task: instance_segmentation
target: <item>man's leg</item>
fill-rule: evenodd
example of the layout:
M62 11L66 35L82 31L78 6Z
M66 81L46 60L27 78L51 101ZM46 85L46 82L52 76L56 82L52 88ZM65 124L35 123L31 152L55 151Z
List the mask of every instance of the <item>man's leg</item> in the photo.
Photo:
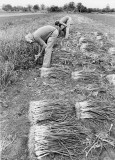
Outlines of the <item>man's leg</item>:
M52 49L57 38L58 34L58 30L55 30L52 34L48 39L47 44L47 48L46 46L45 53L43 63L43 67L48 68L50 67L51 57L52 53Z
M67 21L66 33L65 38L68 38L69 37L69 33L71 22L72 21L71 18Z

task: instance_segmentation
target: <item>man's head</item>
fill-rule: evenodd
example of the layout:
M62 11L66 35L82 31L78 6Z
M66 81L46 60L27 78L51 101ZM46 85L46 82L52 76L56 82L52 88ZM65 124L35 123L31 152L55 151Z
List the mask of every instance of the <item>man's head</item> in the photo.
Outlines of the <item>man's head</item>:
M32 43L33 41L33 35L30 33L28 33L25 37L25 39L27 42Z
M59 26L59 24L60 24L58 20L56 22L55 20L55 25Z

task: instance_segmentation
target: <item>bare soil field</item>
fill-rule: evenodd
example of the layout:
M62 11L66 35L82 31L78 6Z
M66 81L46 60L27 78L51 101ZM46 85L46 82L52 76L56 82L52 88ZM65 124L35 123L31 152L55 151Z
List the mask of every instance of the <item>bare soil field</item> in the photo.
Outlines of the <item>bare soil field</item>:
M86 15L89 19L90 18L95 21L103 23L105 26L115 27L115 14L85 14L85 17Z
M34 57L38 50L39 46L36 44L30 45L25 42L24 37L28 32L31 32L44 25L50 24L54 26L54 21L67 14L60 13L56 14L33 15L14 17L0 18L0 49L0 79L1 82L0 87L0 112L1 134L0 140L1 144L1 160L74 160L115 160L115 152L114 148L115 142L115 89L114 78L111 83L111 75L115 75L115 57L110 53L109 49L115 47L115 31L113 23L113 19L109 21L109 25L105 25L105 21L99 13L94 19L92 14L85 15L77 14L69 14L73 20L71 27L69 39L62 42L62 47L60 44L62 40L58 38L53 51L51 64L52 72L45 78L40 78L40 69L42 64L43 58L36 62L35 62ZM38 105L29 105L37 101Z
M26 24L29 20L30 22L30 18L32 21L33 19L41 17L41 14L44 14L42 15L43 18L43 15L45 14L41 13L40 14L38 13L24 13L26 14L20 13L13 13L15 14L9 13L10 14L6 13L4 14L0 14L0 29L5 29L6 27L10 27L21 24L21 26L25 24L24 23Z

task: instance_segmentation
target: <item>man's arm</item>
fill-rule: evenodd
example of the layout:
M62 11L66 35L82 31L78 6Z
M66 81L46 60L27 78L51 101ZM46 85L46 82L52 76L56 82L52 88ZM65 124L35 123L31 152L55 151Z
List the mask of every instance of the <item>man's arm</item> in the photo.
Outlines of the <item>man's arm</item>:
M43 41L41 37L40 37L35 41L38 42L41 47L42 45L42 48L40 52L36 55L35 56L35 60L37 60L42 54L47 46L47 44Z
M64 23L60 21L59 23L65 27L66 27L68 26Z

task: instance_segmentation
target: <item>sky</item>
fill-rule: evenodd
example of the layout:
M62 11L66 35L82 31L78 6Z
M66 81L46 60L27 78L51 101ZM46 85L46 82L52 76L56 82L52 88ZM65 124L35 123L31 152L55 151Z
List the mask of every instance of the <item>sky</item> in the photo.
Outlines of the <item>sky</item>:
M75 2L75 4L79 3L80 2L85 6L89 8L91 7L94 8L103 8L107 6L108 3L111 8L115 8L115 0L0 0L0 6L2 6L4 4L11 4L13 6L19 6L17 5L26 6L29 4L31 5L40 4L38 5L43 4L45 4L47 6L55 5L62 6L67 3L71 2Z

